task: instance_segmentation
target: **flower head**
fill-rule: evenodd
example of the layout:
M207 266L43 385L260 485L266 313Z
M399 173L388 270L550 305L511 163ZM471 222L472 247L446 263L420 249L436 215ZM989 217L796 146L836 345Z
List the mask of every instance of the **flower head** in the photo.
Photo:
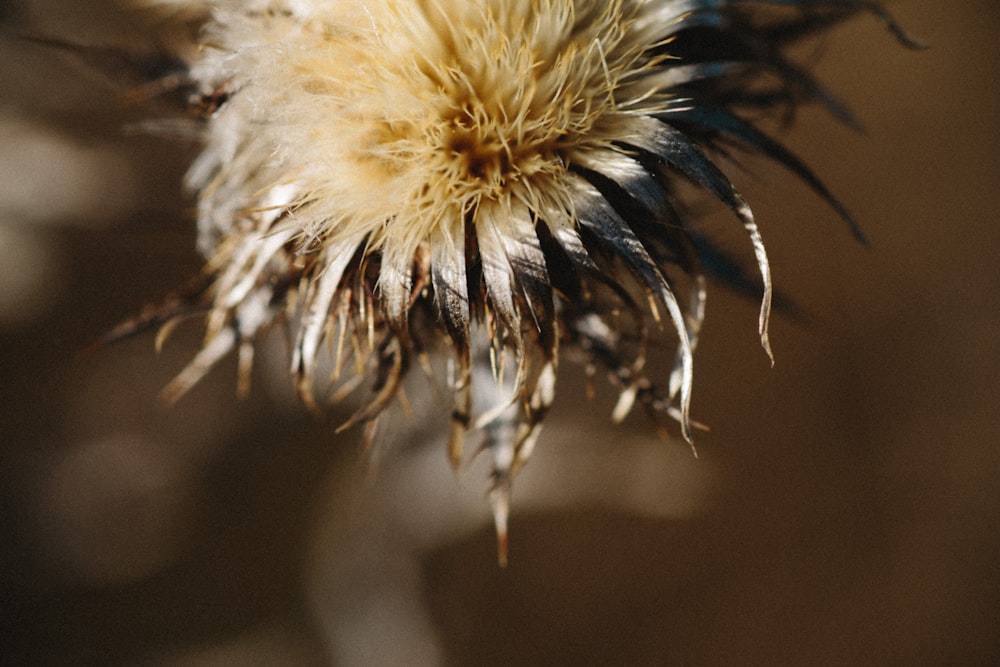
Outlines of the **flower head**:
M767 353L772 281L764 243L749 207L711 157L736 147L762 153L787 166L842 210L803 163L746 119L749 113L818 100L840 115L839 105L785 55L786 45L861 11L873 12L900 33L875 3L846 0L393 0L284 0L159 2L202 13L201 47L187 64L193 105L203 113L205 149L188 176L198 196L200 247L208 259L206 287L196 295L209 308L205 349L166 391L175 399L234 347L248 366L254 340L274 320L288 321L294 332L292 368L302 399L314 403L318 360L327 345L333 350L335 379L369 378L373 394L348 424L377 421L413 361L435 350L451 353L454 406L449 451L457 466L467 430L478 426L494 462L493 506L499 532L504 536L510 479L530 455L554 395L560 346L576 348L590 367L605 367L621 394L615 417L622 418L636 401L675 418L688 440L694 351L705 308L705 241L693 228L677 190L682 181L705 189L729 207L746 230L762 281L759 334ZM662 320L678 340L673 372L663 382L644 373L646 339Z

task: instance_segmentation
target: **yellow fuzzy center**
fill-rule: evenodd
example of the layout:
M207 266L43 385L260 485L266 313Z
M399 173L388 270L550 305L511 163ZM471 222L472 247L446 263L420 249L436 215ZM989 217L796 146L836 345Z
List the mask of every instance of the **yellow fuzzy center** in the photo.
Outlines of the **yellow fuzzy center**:
M635 61L636 50L627 44L622 0L465 0L461 3L427 0L422 2L378 4L345 1L326 16L318 15L281 45L282 58L265 61L264 67L282 67L272 74L307 94L284 103L283 115L273 122L281 161L302 173L302 198L319 203L311 212L312 234L328 238L366 233L373 244L399 243L407 249L449 227L482 204L520 202L535 211L545 206L540 199L565 172L571 151L604 144L612 139L594 130L615 108L616 77ZM309 127L305 135L287 129Z

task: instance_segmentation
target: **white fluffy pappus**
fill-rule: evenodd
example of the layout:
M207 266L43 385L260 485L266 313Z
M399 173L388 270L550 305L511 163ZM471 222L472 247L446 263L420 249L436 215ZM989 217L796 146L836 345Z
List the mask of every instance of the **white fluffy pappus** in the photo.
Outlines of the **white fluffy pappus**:
M849 0L456 0L191 2L148 0L201 17L199 47L185 64L191 107L200 111L205 150L189 173L189 185L198 195L200 247L209 260L205 287L157 315L164 322L196 303L209 307L207 340L201 353L165 392L173 401L223 356L237 348L246 375L255 338L277 319L292 325L293 370L302 399L314 403L317 361L327 344L336 359L334 375L348 388L369 377L373 395L345 426L366 422L366 438L413 362L438 349L451 351L454 403L448 451L455 466L461 461L466 431L477 428L493 460L493 504L503 559L511 478L530 455L554 396L560 346L579 351L591 372L602 367L621 392L613 417L623 419L635 402L676 419L688 441L694 351L704 315L707 275L732 273L730 261L697 232L678 193L679 182L693 183L721 200L745 227L761 278L760 336L766 351L772 288L767 254L751 210L711 157L735 147L767 155L796 173L851 220L803 162L748 120L749 115L815 101L846 117L838 103L786 56L787 46L862 11L877 15L905 43L906 37L876 3ZM646 341L664 311L678 342L673 372L662 386L644 373Z

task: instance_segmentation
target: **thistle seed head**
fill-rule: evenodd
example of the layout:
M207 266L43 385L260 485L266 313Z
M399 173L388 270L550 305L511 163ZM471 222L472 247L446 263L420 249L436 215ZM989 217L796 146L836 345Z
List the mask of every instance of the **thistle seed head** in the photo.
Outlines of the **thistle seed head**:
M315 403L317 362L325 346L333 350L335 378L350 387L367 378L372 394L346 425L376 422L415 359L437 350L451 355L454 402L449 450L454 465L461 461L466 430L478 429L493 460L492 504L503 545L511 478L530 455L554 396L560 345L577 349L590 368L603 367L621 394L613 417L621 420L637 401L654 413L673 416L688 441L694 351L704 315L707 275L724 260L693 227L677 190L681 181L702 188L721 200L745 229L762 279L759 333L766 351L772 289L767 254L752 211L712 158L736 147L763 154L790 168L848 217L805 164L746 118L816 100L843 117L838 103L786 56L786 46L861 11L875 14L902 35L876 3L847 0L395 0L386 2L298 0L159 2L201 16L200 45L187 65L192 104L202 117L205 149L187 177L198 198L200 248L208 259L206 283L186 302L207 305L207 338L203 350L165 391L176 399L222 357L236 348L248 370L254 340L277 319L292 325L292 372L303 400ZM666 379L646 377L646 339L662 319L678 341L673 371Z

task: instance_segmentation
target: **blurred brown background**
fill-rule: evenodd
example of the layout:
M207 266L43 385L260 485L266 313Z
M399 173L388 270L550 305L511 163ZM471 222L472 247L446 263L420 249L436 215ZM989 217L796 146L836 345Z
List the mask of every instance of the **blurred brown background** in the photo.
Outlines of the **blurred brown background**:
M5 4L0 12L0 619L0 662L13 665L181 664L376 664L394 659L384 645L401 647L410 665L755 664L983 665L1000 663L1000 430L997 425L1000 162L1000 8L994 0L900 0L889 5L905 27L933 46L923 53L903 50L871 19L857 20L803 55L864 122L866 134L854 134L811 110L786 137L854 211L873 241L862 249L823 203L779 169L757 162L735 178L755 206L773 260L776 284L808 312L808 322L777 318L771 336L778 362L771 370L755 338L756 304L715 290L696 364L695 417L712 428L700 435L697 461L681 441L651 442L641 413L613 428L607 393L591 407L569 377L562 382L557 411L515 493L510 567L497 569L479 469L454 478L435 449L431 480L411 450L388 452L379 475L365 479L354 433L339 436L295 405L281 377L281 335L263 360L249 401L234 398L235 364L225 364L171 411L157 407L156 394L197 348L197 326L184 327L157 356L149 335L85 356L77 353L114 324L182 283L198 269L192 224L178 185L195 146L128 131L147 111L120 106L115 88L62 54L12 36L27 29L89 43L118 44L149 40L149 27L111 3L40 0Z

